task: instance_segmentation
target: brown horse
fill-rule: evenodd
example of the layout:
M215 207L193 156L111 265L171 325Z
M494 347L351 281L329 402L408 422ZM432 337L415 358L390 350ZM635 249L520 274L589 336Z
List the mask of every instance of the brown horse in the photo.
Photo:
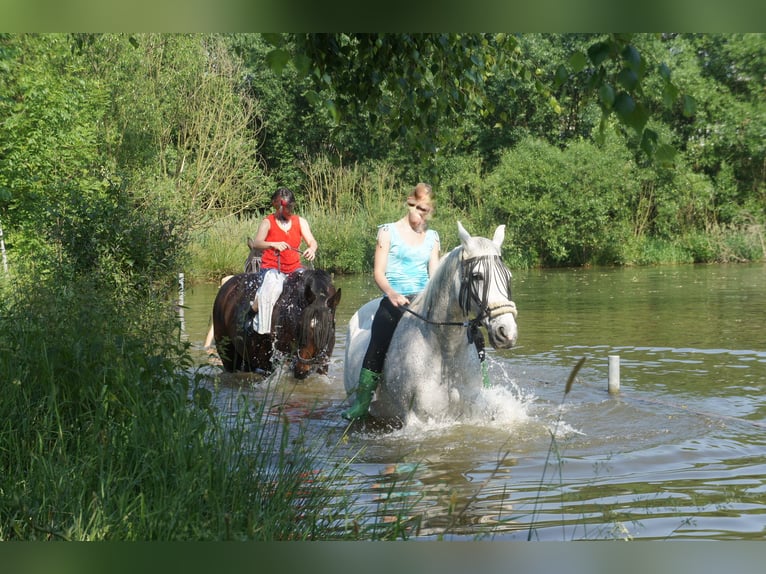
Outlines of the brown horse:
M335 343L335 311L341 299L341 289L336 289L329 274L322 270L301 270L288 275L284 283L283 290L273 309L270 334L258 334L252 324L254 313L250 305L260 284L261 276L257 273L245 273L233 276L220 287L213 306L213 324L216 347L224 369L229 372L244 371L271 373L283 357L293 355L292 371L295 377L301 379L307 377L315 368L318 374L326 374Z

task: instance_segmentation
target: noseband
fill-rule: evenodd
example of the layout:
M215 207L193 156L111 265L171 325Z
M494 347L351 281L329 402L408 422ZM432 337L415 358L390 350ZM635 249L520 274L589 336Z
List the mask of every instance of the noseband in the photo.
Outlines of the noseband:
M300 356L300 348L296 352L294 360L298 363L303 365L314 366L318 365L323 366L329 363L329 358L327 354L324 350L318 353L313 357L306 359Z

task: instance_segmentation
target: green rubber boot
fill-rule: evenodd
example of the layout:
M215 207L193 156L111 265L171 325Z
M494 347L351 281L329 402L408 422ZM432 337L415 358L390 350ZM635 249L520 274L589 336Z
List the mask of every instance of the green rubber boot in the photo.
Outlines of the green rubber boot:
M372 395L378 385L381 376L382 375L362 367L356 394L356 399L354 404L347 410L342 413L342 417L348 420L352 420L360 418L366 415L372 399Z

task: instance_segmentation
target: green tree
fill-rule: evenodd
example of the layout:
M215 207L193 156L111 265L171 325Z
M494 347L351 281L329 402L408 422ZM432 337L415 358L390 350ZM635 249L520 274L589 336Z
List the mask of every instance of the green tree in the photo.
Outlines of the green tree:
M59 259L65 259L78 268L90 268L95 246L69 243L74 239L66 222L72 210L72 202L75 198L80 204L97 203L107 195L108 187L102 175L103 158L99 128L108 99L108 92L96 78L88 77L80 60L71 51L70 39L64 35L6 35L2 39L4 73L0 75L0 115L3 119L0 131L0 180L2 216L7 225L9 242L22 253L46 253L63 248L58 254Z
M418 154L431 154L444 145L449 132L439 128L447 122L458 122L465 112L492 113L494 104L487 96L488 80L503 71L523 80L532 81L537 99L548 104L557 114L561 107L553 92L573 75L584 75L585 96L597 102L602 113L602 129L611 115L635 131L645 151L651 155L657 148L657 134L646 127L649 116L643 87L648 73L659 77L668 100L673 104L679 96L667 65L647 61L634 45L632 34L604 34L590 38L587 49L573 51L558 66L553 78L542 78L539 69L531 70L515 35L501 34L342 34L293 34L292 49L280 35L268 37L276 48L269 54L273 69L280 71L291 61L314 81L317 91L308 94L315 102L324 104L336 120L366 111L371 126L384 120L390 128L390 139L404 138ZM319 98L320 90L328 90L329 97Z
M112 105L106 117L108 131L104 134L113 160L113 177L174 204L183 211L190 225L195 226L212 217L244 212L259 206L271 191L273 184L262 165L258 142L260 104L248 91L241 60L230 52L224 38L217 35L182 34L144 34L140 35L99 35L84 45L82 56L111 89Z
M766 214L766 78L764 67L766 59L766 34L722 34L718 35L685 35L676 41L684 43L687 62L685 81L692 85L699 98L698 112L693 121L680 127L685 137L687 158L696 168L716 182L717 194L716 203L723 222L731 222L743 208L762 219Z

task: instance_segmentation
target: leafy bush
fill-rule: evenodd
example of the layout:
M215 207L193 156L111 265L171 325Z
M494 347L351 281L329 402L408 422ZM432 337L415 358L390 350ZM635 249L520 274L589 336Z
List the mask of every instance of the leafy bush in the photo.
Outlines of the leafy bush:
M528 138L503 155L498 166L487 178L487 207L497 220L507 224L511 241L531 264L549 265L603 263L614 263L618 256L618 247L629 234L627 200L636 192L634 165L618 146L614 146L606 153L589 142L577 142L562 150L539 140Z

